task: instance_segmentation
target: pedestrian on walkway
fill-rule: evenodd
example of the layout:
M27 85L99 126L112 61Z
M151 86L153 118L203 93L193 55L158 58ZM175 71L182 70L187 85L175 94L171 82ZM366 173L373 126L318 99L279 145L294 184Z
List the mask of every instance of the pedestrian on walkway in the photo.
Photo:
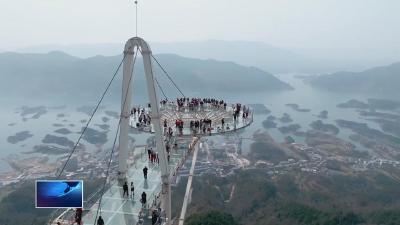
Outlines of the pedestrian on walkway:
M82 220L82 215L83 211L82 208L77 208L75 214L75 223L76 221L77 225L81 225L82 223L81 224Z
M147 199L146 200L147 196L145 192L143 192L141 196L141 200L142 206L145 206Z
M158 219L158 215L155 209L154 211L153 209L152 214L152 225L155 225L156 224Z
M126 181L123 186L123 198L125 195L125 193L128 198L129 196L128 189L128 185Z
M149 161L151 156L152 150L150 147L149 149L147 149L148 155Z
M103 219L100 215L97 221L97 225L104 225L105 224Z
M147 179L148 168L145 166L143 169L144 180L145 179Z
M134 195L134 185L132 181L131 183L131 196L133 199Z

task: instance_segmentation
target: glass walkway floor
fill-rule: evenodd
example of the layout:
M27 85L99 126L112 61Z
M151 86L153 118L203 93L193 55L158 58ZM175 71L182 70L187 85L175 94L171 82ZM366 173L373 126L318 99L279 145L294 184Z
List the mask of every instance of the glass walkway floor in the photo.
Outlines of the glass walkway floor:
M157 209L160 198L161 184L161 177L159 168L157 163L150 163L146 147L142 146L134 149L131 154L135 157L135 161L130 167L127 174L127 181L129 188L129 196L123 196L123 192L122 183L116 179L110 182L109 188L104 192L101 203L101 215L106 225L130 225L143 224L139 219L139 214L148 220L152 210ZM186 159L189 144L192 140L187 138L178 140L178 148L171 148L169 165L171 174L182 166ZM84 208L82 225L96 225L95 220L97 210L100 202L97 200L90 208ZM75 213L73 209L67 209L56 219L51 223L56 225L59 221L61 225L68 224L72 224ZM147 201L146 206L142 207L140 200L143 192L147 194ZM147 180L144 179L143 170L145 166L148 168ZM133 197L130 192L131 187L130 182L133 182L135 188ZM174 136L171 141L171 143L175 142ZM171 175L171 181L174 177Z
M116 179L111 179L106 190L103 195L101 203L101 215L106 225L125 225L148 224L148 220L151 215L152 210L157 208L160 202L161 180L161 173L158 167L158 164L154 164L149 161L146 147L137 147L130 153L130 157L134 163L131 164L127 173L127 181L129 192L131 187L130 183L133 182L135 189L134 196L123 196L122 184ZM178 169L182 167L186 160L188 155L188 148L194 132L200 135L222 134L226 132L235 131L251 124L253 120L253 114L251 111L248 118L240 118L234 121L232 117L232 110L214 110L210 107L205 107L204 111L200 110L194 112L190 112L186 109L179 113L170 106L161 111L163 114L162 119L167 121L174 128L174 134L179 136L173 136L167 141L171 147L169 164L170 168L170 177L171 183L174 183ZM98 195L97 198L89 198L83 210L83 225L96 225L96 214L99 206ZM187 125L191 119L202 119L204 118L212 119L213 123L212 130L207 134L200 131L195 131ZM57 218L52 220L51 224L72 224L75 214L74 209L67 209L63 211L56 210ZM182 133L178 132L173 125L177 119L184 120L186 125L183 129ZM130 125L134 128L138 122L138 116L134 115L130 117ZM147 203L143 208L140 201L142 192L145 192L147 197ZM138 130L152 132L152 123L151 125ZM147 181L143 175L143 169L146 165L148 169ZM223 117L225 120L225 127L220 124ZM175 143L177 143L177 147L174 149Z
M147 205L151 205L160 191L160 182L161 184L160 172L157 165L153 165L147 161L147 154L142 156L145 160L141 159L137 160L135 164L129 169L127 179L129 187L129 193L130 191L130 182L133 182L135 189L133 197L130 192L128 196L123 197L122 183L115 181L107 191L103 194L101 205L101 214L106 224L114 224L118 225L131 224L137 224L139 215L142 210L142 205L140 201L142 192L145 192L147 196ZM98 206L98 202L91 207L91 209L83 216L83 224L94 224L96 214ZM147 180L144 178L142 170L146 166L149 168Z

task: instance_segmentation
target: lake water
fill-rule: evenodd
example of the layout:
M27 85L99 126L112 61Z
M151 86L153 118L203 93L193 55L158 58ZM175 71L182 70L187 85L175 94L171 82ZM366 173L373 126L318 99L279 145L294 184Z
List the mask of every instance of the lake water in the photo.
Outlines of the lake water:
M326 123L335 124L335 120L342 119L366 123L372 128L381 130L379 124L370 121L360 116L356 110L352 109L345 109L336 107L337 104L345 102L351 99L361 100L366 102L368 98L379 98L397 100L390 96L351 94L334 93L318 89L306 84L301 80L295 77L295 74L286 74L276 76L280 79L290 84L296 90L283 92L267 93L260 93L245 95L241 95L235 96L238 101L252 103L262 103L272 112L268 115L257 115L254 120L254 125L246 129L245 133L251 136L253 132L262 127L261 123L270 115L280 118L284 113L288 113L292 117L294 123L301 125L300 131L306 131L310 129L310 122L320 119L316 116L318 116L321 111L328 110L328 118L323 120ZM267 129L276 141L283 141L285 137L277 128ZM296 103L301 108L311 109L311 112L298 112L285 105L288 103ZM340 129L338 136L347 139L352 132L347 129ZM278 126L285 126L292 123L282 123L277 120ZM225 96L228 100L235 101L231 96ZM301 142L302 138L297 137L296 140Z
M77 108L84 105L94 105L96 102L75 102L70 99L68 103L62 100L32 100L28 98L14 99L9 99L2 97L0 100L1 107L0 112L0 159L6 157L11 154L18 154L25 157L31 156L35 154L21 154L24 152L31 151L34 145L38 145L46 134L61 136L53 131L63 127L55 127L54 124L64 124L64 127L74 132L65 136L75 142L79 135L78 133L84 123L80 120L88 119L89 115L77 111ZM293 120L293 122L301 125L301 131L306 131L310 129L309 125L311 122L320 119L316 116L323 110L329 111L328 118L323 122L334 124L334 120L339 119L343 119L368 123L370 127L380 129L378 124L364 119L353 109L343 109L335 107L338 104L353 99L365 101L369 98L383 98L390 99L390 96L378 96L352 95L329 92L317 89L305 84L299 79L295 78L293 74L277 75L282 80L293 86L296 89L292 91L242 94L226 93L215 94L212 96L192 93L190 96L211 97L220 98L232 103L240 102L245 104L256 103L262 103L270 110L272 115L278 118L284 113L288 113ZM118 120L105 114L105 110L109 110L119 112L120 107L118 102L110 98L105 100L104 104L105 108L100 110L93 119L91 127L97 130L102 130L94 124L106 124L110 125L110 129L108 133L108 143L102 146L93 145L83 141L88 150L99 148L107 149L111 147ZM47 113L36 119L29 119L24 122L21 115L15 112L23 105L32 106L38 106L42 105L47 107ZM254 118L254 123L241 134L244 137L251 137L255 130L262 129L262 121L266 119L268 115L256 115ZM7 137L21 131L30 131L34 136L16 144L12 144L7 141ZM267 130L276 141L283 141L285 136L277 128ZM296 103L302 108L311 109L311 112L298 112L284 105L288 103ZM135 144L144 144L149 136L148 134L142 134L140 135L133 135L136 141ZM340 129L339 137L347 139L352 131L345 129ZM4 161L0 161L0 172L11 170L8 164ZM244 140L243 145L243 153L247 152L251 141ZM143 105L146 101L140 98L135 100ZM110 120L106 122L101 121L103 116L107 116ZM53 108L52 107L64 105L67 107L62 109ZM278 127L290 124L281 123L277 121ZM56 115L61 113L66 114L61 119ZM50 156L51 160L57 159L59 155L55 156ZM303 138L295 137L296 141L301 142ZM13 126L8 125L15 122ZM363 149L359 145L358 148Z

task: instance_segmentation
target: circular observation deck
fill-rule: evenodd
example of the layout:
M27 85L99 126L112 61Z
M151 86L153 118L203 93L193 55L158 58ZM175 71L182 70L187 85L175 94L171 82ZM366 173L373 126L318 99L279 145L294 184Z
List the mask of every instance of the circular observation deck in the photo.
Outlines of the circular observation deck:
M250 125L253 121L253 113L250 107L239 104L229 104L223 101L212 100L208 99L179 99L176 101L160 101L161 126L163 127L163 133L166 134L181 136L199 136L219 134L229 132L236 131ZM136 130L150 133L154 133L153 125L151 119L150 107L135 107L131 110L130 121L130 126Z

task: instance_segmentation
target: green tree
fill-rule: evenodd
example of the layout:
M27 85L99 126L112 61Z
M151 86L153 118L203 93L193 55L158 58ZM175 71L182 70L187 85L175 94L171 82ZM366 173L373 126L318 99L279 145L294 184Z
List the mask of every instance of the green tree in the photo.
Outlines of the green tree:
M186 224L189 225L239 225L238 221L235 220L232 215L225 213L217 211L210 211L210 212L198 214L194 214L189 217L188 218Z

